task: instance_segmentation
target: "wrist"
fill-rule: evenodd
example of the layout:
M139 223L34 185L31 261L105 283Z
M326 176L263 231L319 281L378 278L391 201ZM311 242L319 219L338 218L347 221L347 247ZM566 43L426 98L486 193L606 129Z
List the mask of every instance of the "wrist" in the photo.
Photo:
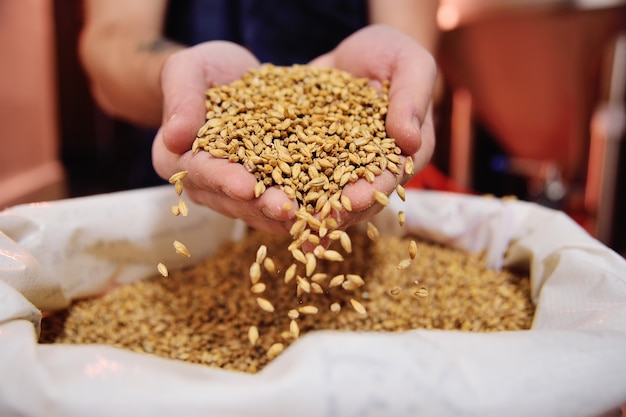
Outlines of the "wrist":
M165 63L170 56L176 52L186 48L186 46L172 41L165 38L159 37L139 44L137 49L140 54L146 58L144 62L145 67L143 72L145 75L144 81L146 90L150 92L150 102L149 107L145 109L146 121L153 126L159 126L162 120L163 106L163 96L161 76Z

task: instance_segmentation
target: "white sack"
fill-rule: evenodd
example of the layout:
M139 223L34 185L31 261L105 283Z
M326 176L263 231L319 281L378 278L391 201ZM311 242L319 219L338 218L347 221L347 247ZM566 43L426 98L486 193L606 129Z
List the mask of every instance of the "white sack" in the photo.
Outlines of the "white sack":
M538 306L532 331L485 333L416 330L399 334L318 332L305 335L257 375L242 374L150 356L106 346L38 345L39 309L61 309L74 299L104 291L111 286L154 275L156 262L183 267L182 257L173 252L172 241L179 238L189 247L192 263L208 255L226 239L241 237L245 226L192 203L190 217L173 217L168 208L178 200L170 186L40 204L19 206L0 212L0 410L0 416L259 416L586 416L619 415L620 406L626 403L626 263L623 258L592 238L564 214L527 203L443 193L408 191L406 204L396 198L375 220L382 232L398 233L396 211L405 210L408 229L424 237L469 251L486 250L491 267L520 266L530 269L533 297Z

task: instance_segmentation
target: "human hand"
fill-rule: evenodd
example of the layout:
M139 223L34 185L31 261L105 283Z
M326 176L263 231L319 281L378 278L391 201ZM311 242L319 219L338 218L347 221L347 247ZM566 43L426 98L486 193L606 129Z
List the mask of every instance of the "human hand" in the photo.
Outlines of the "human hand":
M386 128L388 136L394 139L403 152L403 160L411 155L416 173L426 166L433 154L435 143L435 136L432 115L433 102L432 95L437 75L437 68L433 56L410 37L390 27L379 25L371 25L356 32L344 40L332 51L313 60L310 64L337 68L348 72L355 76L369 78L373 86L377 86L386 81L390 81L388 112L386 118ZM398 177L386 169L372 184L362 179L344 188L342 194L349 198L352 204L353 211L342 216L342 223L344 227L367 219L383 208L374 201L373 190L381 191L388 195L394 191L395 187L408 181L413 175L402 172Z
M255 178L241 165L214 158L204 151L192 156L190 148L198 130L205 120L204 93L209 86L227 83L241 77L245 71L259 64L246 50L233 44L222 42L209 42L173 55L166 64L163 71L164 121L153 146L153 160L158 173L165 178L177 171L186 170L190 172L185 181L185 188L191 199L214 209L230 217L241 218L254 228L273 232L287 230L295 209L285 210L285 203L291 203L287 196L276 187L271 187L260 198L254 198ZM430 97L436 74L433 58L410 38L392 29L380 26L372 26L349 37L333 51L315 60L312 64L336 67L378 82L391 80L389 112L387 116L387 129L390 137L394 137L405 155L413 154L415 167L420 170L431 157L434 144ZM371 216L383 207L374 203L373 188L390 194L397 184L408 180L408 175L397 176L385 170L372 185L362 180L345 188L345 195L351 199L353 212L336 214L342 228ZM214 62L217 55L221 61Z
M154 168L162 178L168 178L177 171L189 171L184 181L185 191L190 199L232 218L241 218L252 227L268 231L286 231L285 222L293 215L293 211L285 211L282 206L290 201L286 195L275 187L270 188L259 198L255 198L253 190L257 180L239 163L231 163L224 159L214 158L207 152L192 153L191 148L199 129L206 121L205 91L212 86L227 84L241 77L249 69L259 66L259 62L247 49L230 42L214 41L197 45L172 54L165 63L161 76L163 97L163 121L154 141L152 155Z

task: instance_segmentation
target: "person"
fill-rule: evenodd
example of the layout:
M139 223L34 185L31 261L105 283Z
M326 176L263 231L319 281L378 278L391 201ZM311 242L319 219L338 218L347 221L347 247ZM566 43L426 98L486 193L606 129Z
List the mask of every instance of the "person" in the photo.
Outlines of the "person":
M79 56L91 83L94 98L101 108L112 116L140 126L158 128L152 146L152 162L157 173L164 179L181 170L190 171L185 180L185 191L192 200L234 218L240 218L254 228L272 232L286 231L293 222L295 207L286 212L283 205L289 201L287 195L274 186L258 198L254 198L255 179L242 165L215 158L204 152L192 156L191 147L198 130L205 122L205 91L211 86L229 83L239 78L248 70L266 61L280 66L301 63L339 68L359 77L367 77L374 82L390 81L389 109L386 121L387 132L402 149L403 157L412 156L417 171L427 165L433 153L435 143L432 96L438 70L433 55L437 39L435 15L437 0L368 0L214 0L210 1L192 0L85 0L85 22L80 36ZM362 180L346 186L343 192L352 202L353 211L342 216L342 228L367 219L382 208L373 198L372 188L390 194L398 184L408 181L407 175L396 176L385 170L372 185Z

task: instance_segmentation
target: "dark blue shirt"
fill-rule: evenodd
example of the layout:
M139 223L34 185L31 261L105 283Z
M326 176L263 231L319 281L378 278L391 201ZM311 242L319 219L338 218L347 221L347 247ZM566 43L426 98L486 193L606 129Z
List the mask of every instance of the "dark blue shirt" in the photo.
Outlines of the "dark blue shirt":
M210 40L227 40L235 42L246 47L262 62L268 62L279 65L303 64L335 47L341 40L368 23L367 2L363 0L170 0L168 8L166 27L166 36L176 41L191 45Z

